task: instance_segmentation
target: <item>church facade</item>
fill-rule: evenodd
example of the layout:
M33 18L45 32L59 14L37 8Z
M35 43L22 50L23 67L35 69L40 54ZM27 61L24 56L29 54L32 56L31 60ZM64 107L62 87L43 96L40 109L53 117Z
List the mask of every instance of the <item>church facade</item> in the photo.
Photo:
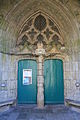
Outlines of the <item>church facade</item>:
M43 108L47 103L52 105L57 104L76 104L80 102L80 1L78 0L73 1L73 0L36 0L8 0L7 2L3 0L4 1L0 1L0 106L8 104L36 104L39 108Z

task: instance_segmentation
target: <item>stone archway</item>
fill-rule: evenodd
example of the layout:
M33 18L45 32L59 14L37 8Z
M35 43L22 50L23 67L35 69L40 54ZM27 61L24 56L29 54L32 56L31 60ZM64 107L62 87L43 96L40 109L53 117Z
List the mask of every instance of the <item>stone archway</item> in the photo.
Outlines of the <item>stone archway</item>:
M44 59L48 58L49 57L55 57L55 58L60 55L61 56L65 56L61 54L64 54L65 46L64 41L62 37L61 32L58 26L50 17L45 14L41 12L38 12L38 13L30 17L29 18L24 24L21 29L20 32L18 39L16 42L16 49L23 51L21 50L26 49L34 56L37 56L38 69L37 82L38 91L37 94L37 101L38 107L42 108L43 106L44 108L44 82L43 67L43 63Z

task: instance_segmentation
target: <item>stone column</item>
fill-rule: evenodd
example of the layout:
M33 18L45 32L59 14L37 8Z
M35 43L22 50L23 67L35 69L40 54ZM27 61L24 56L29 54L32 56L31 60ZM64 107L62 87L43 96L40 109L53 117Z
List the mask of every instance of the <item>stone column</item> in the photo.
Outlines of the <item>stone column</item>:
M36 48L35 54L38 55L38 69L37 82L37 102L38 108L43 108L44 106L44 83L43 70L43 56L45 53L45 49L43 47L43 43L41 42L40 41L37 45L37 50Z
M44 83L43 70L43 55L39 55L38 60L38 70L37 83L38 90L37 93L37 104L39 108L43 108L44 106Z

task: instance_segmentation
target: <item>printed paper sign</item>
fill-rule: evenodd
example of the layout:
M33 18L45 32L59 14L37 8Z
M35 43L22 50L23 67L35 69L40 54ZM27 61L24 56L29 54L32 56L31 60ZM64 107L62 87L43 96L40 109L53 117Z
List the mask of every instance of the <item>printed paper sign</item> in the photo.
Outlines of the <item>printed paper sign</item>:
M27 85L32 84L32 69L23 69L23 85Z

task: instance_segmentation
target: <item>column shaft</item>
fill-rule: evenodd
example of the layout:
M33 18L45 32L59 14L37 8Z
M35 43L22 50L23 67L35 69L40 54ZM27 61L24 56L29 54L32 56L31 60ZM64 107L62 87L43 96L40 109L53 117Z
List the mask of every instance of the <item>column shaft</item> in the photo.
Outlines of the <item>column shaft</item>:
M38 70L37 83L38 90L37 95L37 103L39 108L43 108L44 106L44 83L43 70L43 56L41 54L38 59Z

